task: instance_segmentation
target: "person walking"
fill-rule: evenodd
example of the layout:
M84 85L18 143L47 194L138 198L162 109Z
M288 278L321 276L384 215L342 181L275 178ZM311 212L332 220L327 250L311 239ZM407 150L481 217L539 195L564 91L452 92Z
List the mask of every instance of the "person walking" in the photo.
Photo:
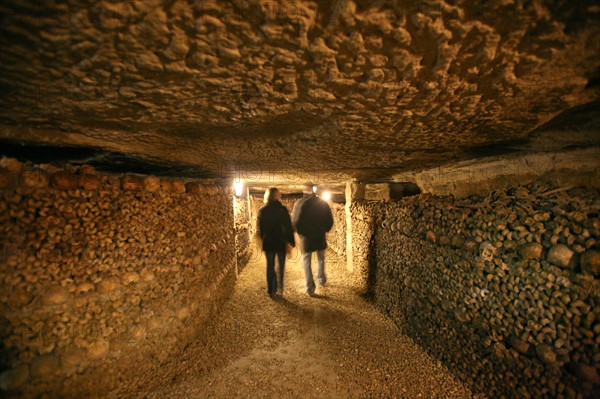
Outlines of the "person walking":
M285 206L280 202L282 196L280 191L274 187L269 189L265 193L265 204L259 210L257 216L257 233L262 243L262 248L265 253L267 264L267 268L266 273L268 294L273 298L278 294L283 295L283 283L286 253L289 247L295 247L295 240L289 212ZM275 272L275 258L277 257L279 266L278 273ZM280 277L278 282L277 273Z
M318 267L318 280L321 286L326 286L327 280L325 269L325 251L327 247L326 237L326 233L330 231L333 225L333 218L331 210L327 202L318 197L312 190L311 194L297 201L294 205L292 216L292 225L299 235L302 264L305 272L307 293L311 296L315 294L316 287L314 282L311 264L313 251L317 253Z

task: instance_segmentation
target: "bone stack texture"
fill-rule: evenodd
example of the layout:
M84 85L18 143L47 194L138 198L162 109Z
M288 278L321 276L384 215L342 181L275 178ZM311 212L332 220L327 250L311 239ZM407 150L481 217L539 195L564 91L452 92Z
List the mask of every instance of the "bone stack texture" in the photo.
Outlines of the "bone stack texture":
M2 354L0 358L0 387L5 394L32 396L48 394L63 396L90 391L96 395L111 388L110 383L133 375L147 365L158 362L202 332L202 325L231 291L235 278L234 216L231 189L210 184L137 175L110 175L97 173L92 167L56 166L23 164L13 159L3 158L1 162L0 209L1 228L0 299Z
M600 358L600 247L598 242L600 231L600 196L597 191L582 189L562 190L551 187L530 185L479 196L460 198L423 195L398 202L353 203L354 264L356 271L368 273L363 277L374 296L376 305L402 329L476 390L492 397L519 397L524 398L563 397L568 398L591 397L598 393Z
M333 203L331 207L334 223L332 229L327 236L328 245L336 254L340 255L341 259L345 259L346 255L346 218L344 206L339 204Z

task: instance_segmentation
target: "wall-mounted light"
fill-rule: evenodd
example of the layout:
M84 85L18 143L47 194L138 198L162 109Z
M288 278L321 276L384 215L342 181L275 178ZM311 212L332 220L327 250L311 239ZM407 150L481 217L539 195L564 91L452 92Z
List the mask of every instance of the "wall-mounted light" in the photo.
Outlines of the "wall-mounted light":
M322 199L326 201L330 201L331 199L331 193L327 191L324 191L322 195Z
M317 194L316 193L317 191L317 187L315 184L312 188L313 193Z
M243 183L240 181L238 181L234 183L235 196L236 195L237 197L241 197L243 193L243 189L244 187Z

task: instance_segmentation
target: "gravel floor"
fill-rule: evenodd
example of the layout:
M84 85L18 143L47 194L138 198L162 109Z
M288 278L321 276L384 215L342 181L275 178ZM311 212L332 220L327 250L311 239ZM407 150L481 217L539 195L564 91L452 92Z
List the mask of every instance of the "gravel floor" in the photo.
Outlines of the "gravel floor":
M352 290L351 283L343 278L344 274L333 261L333 254L328 254L328 287L317 289L318 297L305 295L303 271L298 261L290 260L286 266L286 290L283 298L272 300L266 294L264 257L252 260L240 276L231 299L225 304L220 314L208 323L204 334L178 354L163 361L160 367L136 381L130 381L108 396L121 397L170 398L284 398L291 397L328 398L359 398L382 397L407 398L472 398L471 392L451 375L447 369L427 354L408 337L401 334L395 326Z

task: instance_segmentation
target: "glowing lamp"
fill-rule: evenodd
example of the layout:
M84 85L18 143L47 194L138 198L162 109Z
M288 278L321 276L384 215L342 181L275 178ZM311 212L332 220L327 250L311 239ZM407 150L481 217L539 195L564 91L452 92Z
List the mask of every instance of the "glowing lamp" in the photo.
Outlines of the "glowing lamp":
M331 199L331 193L327 191L322 193L322 199L326 201L330 201Z
M238 197L241 197L243 193L243 189L244 187L242 182L240 181L236 182L234 184L235 195Z

